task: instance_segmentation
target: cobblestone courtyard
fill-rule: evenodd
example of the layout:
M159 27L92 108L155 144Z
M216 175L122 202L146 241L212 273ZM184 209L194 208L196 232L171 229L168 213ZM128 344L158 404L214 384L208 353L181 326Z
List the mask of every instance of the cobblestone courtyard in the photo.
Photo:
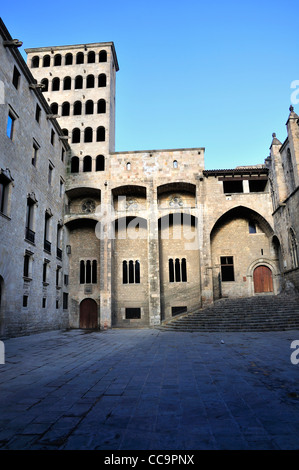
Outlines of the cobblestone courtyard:
M291 363L291 343L299 338L299 331L291 331L264 333L199 333L165 332L153 329L115 330L100 332L87 332L82 330L58 331L5 340L5 364L0 366L0 449L20 450L27 449L39 450L58 449L147 450L257 449L299 449L299 366Z

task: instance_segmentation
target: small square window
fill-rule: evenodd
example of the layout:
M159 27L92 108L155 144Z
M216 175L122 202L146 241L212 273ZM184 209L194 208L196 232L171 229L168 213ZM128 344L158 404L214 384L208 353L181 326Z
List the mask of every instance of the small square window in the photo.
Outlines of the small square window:
M231 256L225 256L227 257L222 257L220 258L221 264L221 278L222 282L234 281L234 270L233 257Z

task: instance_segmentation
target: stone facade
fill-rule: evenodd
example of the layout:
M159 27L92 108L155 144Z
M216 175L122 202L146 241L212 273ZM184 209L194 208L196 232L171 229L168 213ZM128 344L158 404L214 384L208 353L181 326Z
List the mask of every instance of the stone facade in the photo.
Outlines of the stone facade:
M50 208L52 228L61 220L63 227L59 242L63 255L58 269L65 282L58 291L53 278L46 287L32 274L30 282L30 298L39 300L29 305L27 317L21 304L20 285L24 290L27 279L22 278L22 263L28 242L24 241L23 228L3 228L3 233L9 234L2 246L1 267L1 306L2 330L18 334L20 327L30 332L39 321L41 329L68 325L72 328L153 327L178 314L203 307L222 297L242 297L279 294L288 280L298 287L298 218L299 150L298 117L292 108L287 125L288 137L282 145L274 135L269 157L262 165L205 171L203 146L198 148L115 152L115 87L118 63L113 43L94 43L68 46L27 49L27 68L23 62L21 72L32 81L45 85L42 92L28 89L28 84L18 91L18 102L14 103L15 90L11 78L14 64L21 60L17 50L4 48L6 60L1 66L1 78L7 87L5 105L1 107L6 122L10 105L18 113L28 114L16 154L11 149L11 141L2 127L3 159L1 163L3 181L14 179L7 189L7 215L2 209L1 222L13 227L12 206L18 206L18 220L25 215L18 198L34 192L40 208L36 215L35 223L42 238L44 226L43 211ZM35 176L36 168L19 171L25 164L34 137L43 151L43 163ZM46 258L41 240L34 248L34 271L45 257L53 275L58 261L52 252ZM40 124L41 129L35 138L35 124L32 114L37 99L45 116ZM68 310L53 302L62 293L68 296ZM49 162L52 166L56 184L48 188ZM51 127L60 138L52 145L48 138ZM37 305L46 291L47 295L46 311ZM14 251L16 263L12 269L9 261ZM58 184L59 178L65 188L64 197ZM66 157L61 161L62 147Z

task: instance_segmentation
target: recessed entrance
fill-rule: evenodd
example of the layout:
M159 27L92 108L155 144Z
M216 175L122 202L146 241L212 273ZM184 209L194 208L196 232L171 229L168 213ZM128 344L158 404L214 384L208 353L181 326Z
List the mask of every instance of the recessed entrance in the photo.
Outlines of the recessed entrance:
M97 304L93 299L87 298L81 302L80 307L80 328L83 329L95 329L98 327L97 312Z
M263 266L258 266L254 271L253 275L254 285L254 292L257 293L262 293L273 292L273 282L272 273L271 269L266 266L262 265Z

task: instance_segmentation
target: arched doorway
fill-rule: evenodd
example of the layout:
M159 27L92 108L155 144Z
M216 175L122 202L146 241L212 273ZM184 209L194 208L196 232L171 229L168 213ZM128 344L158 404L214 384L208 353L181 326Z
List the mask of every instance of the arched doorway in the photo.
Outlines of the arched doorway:
M98 327L97 310L97 304L93 299L87 298L81 302L80 307L80 328L85 329L95 329Z
M254 292L257 293L264 293L273 292L273 283L272 272L270 268L264 265L260 265L255 269L253 274L254 288Z

